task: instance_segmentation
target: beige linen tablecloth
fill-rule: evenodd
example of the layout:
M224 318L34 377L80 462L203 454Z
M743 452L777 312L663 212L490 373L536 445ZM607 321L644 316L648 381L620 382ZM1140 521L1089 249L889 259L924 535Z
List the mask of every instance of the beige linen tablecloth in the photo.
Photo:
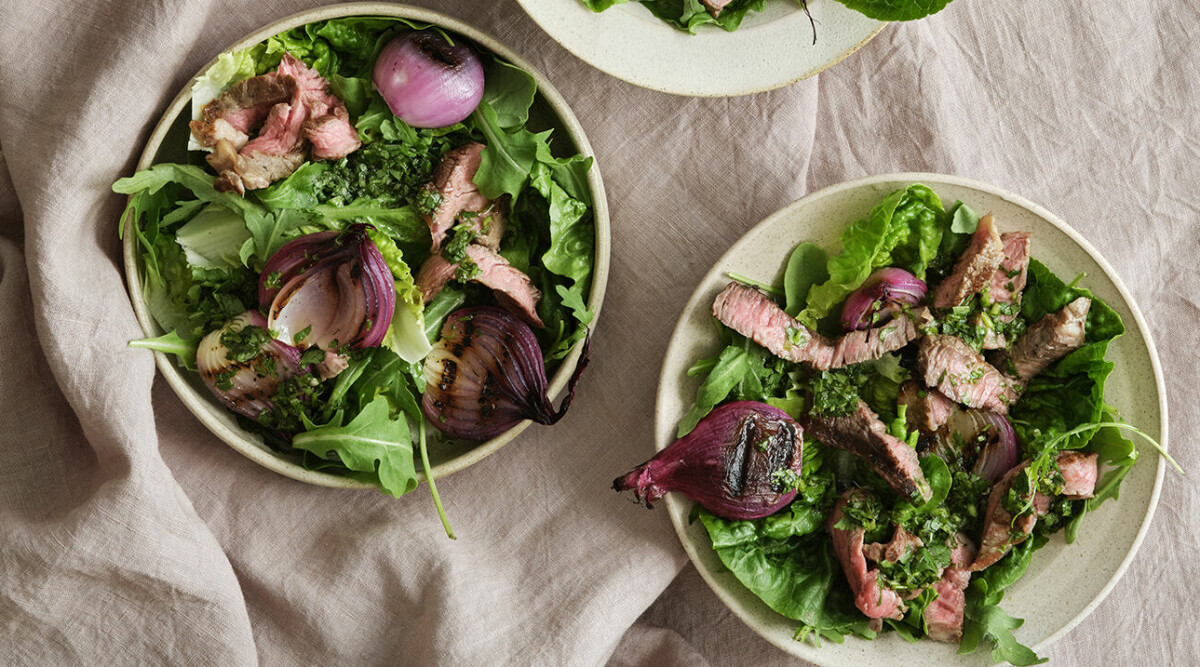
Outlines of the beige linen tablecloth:
M693 100L644 91L601 74L550 41L511 0L425 2L498 36L548 74L574 108L593 142L613 207L613 272L588 372L569 416L554 429L534 428L489 459L439 484L460 540L446 541L425 489L403 499L307 486L260 468L208 434L157 376L150 354L125 347L141 334L126 297L115 228L124 201L108 189L114 179L130 173L151 127L171 97L203 63L245 32L317 3L309 0L163 2L37 0L6 3L0 22L0 317L4 332L0 365L0 662L19 664L582 664L781 664L788 660L727 612L690 567L663 512L637 508L608 489L613 477L652 453L650 419L659 365L670 330L696 280L728 245L764 216L811 190L870 173L923 170L973 177L1020 193L1062 215L1108 258L1140 304L1155 334L1167 377L1173 451L1183 467L1200 474L1193 441L1200 426L1196 398L1199 309L1200 13L1189 2L1114 0L1102 3L956 1L940 15L916 24L893 25L848 60L813 79L775 92L733 99ZM1200 636L1192 628L1197 593L1198 495L1191 477L1169 476L1148 539L1125 577L1091 616L1047 652L1061 664L1188 664L1200 661Z

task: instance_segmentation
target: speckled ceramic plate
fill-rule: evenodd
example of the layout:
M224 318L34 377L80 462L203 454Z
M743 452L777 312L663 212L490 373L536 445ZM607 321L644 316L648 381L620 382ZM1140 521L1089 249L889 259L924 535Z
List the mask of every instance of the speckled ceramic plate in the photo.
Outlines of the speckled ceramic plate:
M774 89L807 78L847 57L877 34L885 25L831 0L808 0L816 28L816 44L808 18L793 0L770 0L763 12L748 13L738 30L729 33L715 26L701 26L695 36L678 30L659 19L638 2L618 5L600 13L592 12L578 0L518 0L529 15L554 39L584 61L613 76L642 87L669 93L693 96L736 96Z
M729 271L771 284L781 283L785 259L796 244L807 240L836 251L840 234L847 224L864 217L889 192L917 181L928 185L946 202L962 200L979 212L994 212L1002 230L1027 230L1033 234L1032 255L1059 275L1087 274L1083 284L1115 309L1125 321L1127 332L1110 345L1108 358L1117 364L1106 385L1106 402L1116 407L1126 421L1139 427L1167 447L1167 410L1162 373L1145 320L1111 267L1078 233L1043 207L993 186L945 175L913 173L876 176L837 185L806 196L767 218L738 241L705 276L688 303L672 337L660 377L655 426L657 449L671 445L678 421L690 406L702 378L688 378L685 371L694 360L716 354L720 345L712 325L711 302L728 281ZM1076 542L1068 547L1059 532L1035 557L1026 575L1011 590L1002 605L1009 614L1027 620L1016 636L1035 650L1046 646L1080 622L1107 595L1134 556L1152 519L1166 464L1145 446L1141 458L1124 481L1119 501L1109 501L1087 516ZM771 610L724 569L700 521L688 523L692 503L676 494L668 494L665 505L688 555L719 598L758 634L788 653L822 665L849 664L860 658L873 665L990 664L986 649L967 656L956 656L954 646L925 641L910 645L893 632L873 642L850 637L841 645L825 642L820 649L791 639L797 624Z
M327 6L299 13L265 27L231 45L226 51L242 50L284 31L316 21L359 15L403 18L438 26L465 37L534 75L539 90L530 114L530 124L555 128L556 142L566 142L558 148L591 156L595 155L574 113L547 79L530 64L494 38L462 22L426 9L387 3L352 3ZM300 465L298 457L285 456L267 447L260 437L239 427L235 415L215 400L196 374L180 370L168 355L155 352L158 369L185 405L206 427L240 453L274 471L300 481L330 487L374 489L374 485L338 475L309 470ZM186 162L185 148L188 134L192 81L188 82L168 107L152 134L136 167L139 171L159 162ZM592 193L596 235L594 276L587 302L598 317L607 281L610 241L608 208L599 169L594 162L587 181ZM481 461L520 434L532 422L526 421L484 443L461 442L429 450L434 478L445 476ZM142 292L144 275L134 233L124 234L124 263L132 304L146 335L152 337L163 333L148 311ZM549 392L552 397L562 392L581 355L582 346L577 344L550 380ZM196 76L202 75L215 61L215 57ZM424 473L417 475L424 482Z

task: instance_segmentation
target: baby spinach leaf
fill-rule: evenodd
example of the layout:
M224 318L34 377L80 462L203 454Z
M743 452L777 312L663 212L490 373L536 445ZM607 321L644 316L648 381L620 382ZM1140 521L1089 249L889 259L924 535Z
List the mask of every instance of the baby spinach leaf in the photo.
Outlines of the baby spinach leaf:
M827 268L828 257L825 250L813 243L805 242L797 246L790 255L785 268L784 279L784 288L786 299L786 313L794 317L802 310L807 302L808 295L812 286L823 283L830 277Z

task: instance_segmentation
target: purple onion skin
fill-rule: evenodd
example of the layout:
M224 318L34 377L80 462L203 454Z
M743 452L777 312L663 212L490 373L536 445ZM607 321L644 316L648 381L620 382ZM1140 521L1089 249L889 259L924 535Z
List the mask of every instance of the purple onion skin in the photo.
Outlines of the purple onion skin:
M300 314L299 318L313 327L302 343L304 347L316 345L328 350L334 342L353 348L376 347L382 343L393 316L395 305L395 282L383 256L368 235L366 225L355 224L342 231L328 231L301 236L284 245L268 259L260 276L258 295L260 306L268 309L271 326L306 285L313 289L317 284L312 278L331 271L331 282L339 287L337 293L318 301L325 310ZM360 298L364 308L346 308L348 303L357 303ZM349 265L349 273L336 274L341 267Z
M1006 417L993 412L986 412L985 417L992 424L988 441L980 448L979 456L973 469L974 474L994 482L1018 464L1019 460L1019 449L1017 437L1014 428Z
M484 72L479 58L469 46L459 43L452 45L437 31L428 30L411 32L398 36L386 45L378 56L373 72L373 83L393 113L411 126L422 128L438 128L453 125L466 119L478 106L484 91Z
M550 426L565 415L573 399L576 384L588 362L589 343L585 343L583 354L569 382L567 395L556 411L547 394L547 381L542 353L532 329L525 322L500 307L483 306L461 309L450 314L442 328L440 338L424 361L426 388L422 401L422 413L437 428L451 437L487 441L527 419Z
M927 284L905 270L896 268L885 268L876 271L857 289L848 297L843 306L841 320L843 327L850 331L870 328L887 322L903 307L915 306L923 301L928 291Z
M938 455L948 463L957 463L962 469L970 469L974 474L994 482L1019 462L1019 443L1014 429L1006 417L987 410L970 409L956 411L946 423L934 434L923 437L919 446L923 456L930 454Z
M282 381L305 372L307 368L301 366L299 350L279 340L271 339L262 346L259 357L250 361L241 363L233 362L227 358L219 339L224 333L234 327L239 330L249 325L266 329L266 320L260 313L252 310L233 318L230 322L205 336L197 347L197 368L202 380L216 398L234 412L256 420L261 413L274 407L270 399ZM217 387L218 376L235 367L238 371L227 379L232 385L228 390ZM269 373L261 360L265 357L274 361L273 370Z
M770 405L751 401L743 401L718 406L688 434L614 482L615 491L633 490L636 500L649 507L668 492L675 491L696 502L715 515L730 520L756 519L775 513L792 502L797 493L794 486L775 478L778 471L789 470L799 478L802 471L802 427L783 411Z

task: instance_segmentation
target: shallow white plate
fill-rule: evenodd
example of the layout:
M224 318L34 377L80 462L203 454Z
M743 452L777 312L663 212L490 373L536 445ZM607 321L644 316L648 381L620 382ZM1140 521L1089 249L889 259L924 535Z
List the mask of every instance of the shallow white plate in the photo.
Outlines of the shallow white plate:
M769 90L807 78L840 61L866 43L886 25L848 9L833 0L810 0L809 5L817 27L816 45L808 18L793 0L770 0L763 12L749 12L738 30L729 33L716 26L702 26L694 36L664 23L638 2L618 5L600 13L592 12L578 0L518 0L529 15L556 41L589 64L613 76L642 87L670 93L693 96L734 96Z
M767 218L738 241L705 276L688 303L670 341L661 374L656 409L656 447L661 450L673 442L678 421L691 405L701 378L688 378L685 370L697 359L714 355L721 347L712 323L711 304L716 294L727 284L729 271L771 284L780 284L785 260L796 243L810 241L836 252L840 233L850 223L865 216L889 192L918 181L931 187L947 206L960 199L979 212L993 212L1002 231L1025 230L1033 234L1032 255L1061 277L1087 273L1082 284L1122 315L1127 332L1110 345L1108 358L1118 363L1106 383L1106 402L1116 407L1123 418L1167 446L1167 408L1162 376L1155 348L1142 315L1108 263L1067 224L1042 207L996 187L951 176L915 173L874 176L833 186L804 197ZM1080 622L1107 595L1135 554L1151 522L1166 464L1147 447L1140 447L1142 457L1123 482L1119 501L1109 501L1085 518L1076 543L1066 546L1060 531L1035 557L1026 575L1010 591L1000 606L1009 614L1027 621L1015 635L1034 651L1046 646ZM687 554L718 597L753 630L784 651L819 664L846 664L855 659L869 659L871 665L990 664L988 646L967 657L954 654L956 646L925 641L910 645L893 633L872 642L850 636L842 646L825 641L820 649L791 639L798 624L772 611L723 568L700 521L688 523L692 502L670 493L665 503Z

